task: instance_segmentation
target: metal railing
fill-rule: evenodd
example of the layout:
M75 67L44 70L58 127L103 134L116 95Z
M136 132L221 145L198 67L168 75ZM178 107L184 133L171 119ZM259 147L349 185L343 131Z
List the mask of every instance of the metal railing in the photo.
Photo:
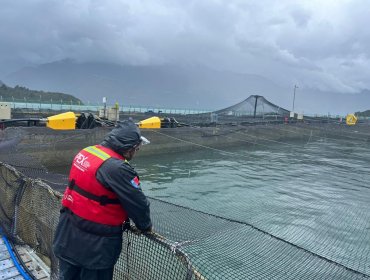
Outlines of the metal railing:
M43 110L64 111L68 110L73 111L98 111L104 108L104 104L86 104L88 105L77 104L69 103L71 104L63 103L45 103L41 102L37 103L23 102L18 102L9 102L12 109L26 109L36 111ZM211 110L192 109L176 108L169 108L153 106L148 106L128 105L124 106L119 104L119 111L124 112L154 113L173 114L195 114L211 112ZM107 108L111 107L115 107L115 105L106 105Z

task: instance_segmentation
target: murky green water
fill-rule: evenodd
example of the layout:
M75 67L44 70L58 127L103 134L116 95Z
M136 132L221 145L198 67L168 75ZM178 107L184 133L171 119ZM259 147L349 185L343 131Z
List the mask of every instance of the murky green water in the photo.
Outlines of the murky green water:
M370 255L370 143L349 138L340 140L328 139L308 142L274 143L267 146L256 146L252 148L228 150L224 153L206 149L186 154L165 154L151 158L137 159L134 163L141 176L144 191L149 196L226 218L244 222L314 253L366 274L370 274L369 260Z

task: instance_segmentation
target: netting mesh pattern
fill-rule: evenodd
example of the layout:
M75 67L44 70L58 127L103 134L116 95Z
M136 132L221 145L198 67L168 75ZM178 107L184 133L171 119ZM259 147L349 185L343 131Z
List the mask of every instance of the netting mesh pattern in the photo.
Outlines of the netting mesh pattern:
M138 235L133 232L124 233L123 250L115 268L114 279L221 279L370 279L369 253L370 235L369 231L362 232L354 247L351 238L351 232L360 231L367 227L364 223L364 219L358 219L359 214L363 218L369 213L370 195L365 187L361 203L354 205L351 212L341 212L341 208L332 209L328 215L333 215L332 220L324 233L329 235L336 230L337 219L344 215L353 216L353 223L343 235L340 242L348 242L348 248L341 259L333 255L330 248L335 248L335 244L319 244L326 239L322 236L305 236L311 240L316 240L312 246L301 246L301 235L292 238L292 232L275 234L269 224L208 213L177 205L154 198L150 198L152 219L156 233L149 235ZM51 259L52 278L58 279L58 263L52 252L51 245L59 214L61 194L67 182L67 174L58 174L59 166L68 166L77 151L90 144L99 143L108 130L102 130L59 132L41 128L29 129L8 129L0 134L0 209L0 224L10 238L17 242L28 244L37 252ZM196 131L202 140L195 147L203 147L206 143L210 144L210 137L223 137L212 142L217 147L223 143L229 134L239 139L236 143L247 142L255 146L257 140L264 145L285 137L294 137L310 139L314 137L336 137L342 134L341 129L334 130L317 128L292 127L287 135L277 126L230 131L214 130L207 133ZM176 150L180 149L176 143L186 146L194 135L182 134L182 141L178 141L180 135L176 132L161 130L162 136L167 134L170 143L166 146ZM159 137L158 132L149 132L151 139ZM363 134L362 142L369 142L369 134Z

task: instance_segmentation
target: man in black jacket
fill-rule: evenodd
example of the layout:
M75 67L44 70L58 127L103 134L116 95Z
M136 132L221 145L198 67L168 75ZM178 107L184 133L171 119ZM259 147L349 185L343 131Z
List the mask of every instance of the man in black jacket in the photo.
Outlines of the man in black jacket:
M141 189L139 177L135 170L130 166L129 162L135 155L143 143L148 141L141 134L135 123L131 121L126 121L121 123L108 134L101 144L85 148L76 155L73 161L69 178L69 183L62 200L62 209L53 244L54 253L58 257L60 264L60 279L67 280L73 279L104 280L112 279L114 266L120 254L122 247L122 233L130 218L140 231L150 231L152 227L150 216L149 202Z

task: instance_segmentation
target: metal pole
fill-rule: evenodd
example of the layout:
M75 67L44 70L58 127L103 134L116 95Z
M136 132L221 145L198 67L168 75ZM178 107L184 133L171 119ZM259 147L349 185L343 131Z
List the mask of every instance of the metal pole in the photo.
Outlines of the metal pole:
M298 87L297 85L294 85L294 92L293 101L293 105L292 112L294 113L295 102L295 98L296 90Z
M254 114L254 118L256 118L256 113L257 105L257 101L259 96L257 95L255 95L255 99Z
M103 118L106 118L106 106L107 98L105 97L103 97L104 112L104 114Z

